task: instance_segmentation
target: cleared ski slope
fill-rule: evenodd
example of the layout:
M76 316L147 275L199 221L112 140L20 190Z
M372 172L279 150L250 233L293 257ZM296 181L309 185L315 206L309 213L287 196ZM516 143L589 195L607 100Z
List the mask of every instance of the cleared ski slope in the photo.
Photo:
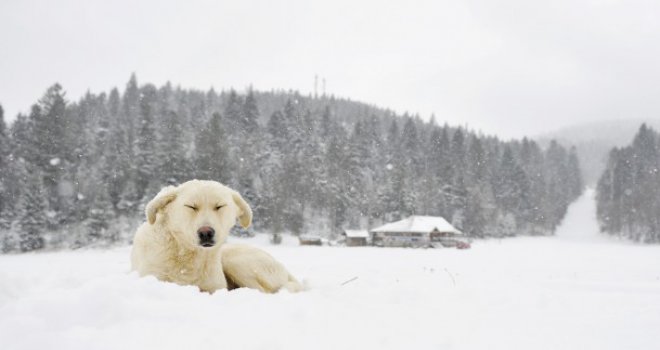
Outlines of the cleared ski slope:
M568 212L562 223L556 230L556 236L561 239L588 242L602 242L610 239L600 233L596 218L596 213L595 192L592 188L588 188L582 196L571 205Z

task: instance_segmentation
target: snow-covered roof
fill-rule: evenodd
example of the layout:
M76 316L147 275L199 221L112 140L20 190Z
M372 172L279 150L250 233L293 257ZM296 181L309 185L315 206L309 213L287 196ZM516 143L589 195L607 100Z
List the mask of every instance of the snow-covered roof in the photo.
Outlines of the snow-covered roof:
M373 232L406 232L429 233L433 231L453 233L456 234L461 234L463 233L454 227L442 217L426 216L411 216L407 218L396 222L389 223L371 230Z
M345 230L344 232L347 237L354 238L369 238L369 232L366 230Z

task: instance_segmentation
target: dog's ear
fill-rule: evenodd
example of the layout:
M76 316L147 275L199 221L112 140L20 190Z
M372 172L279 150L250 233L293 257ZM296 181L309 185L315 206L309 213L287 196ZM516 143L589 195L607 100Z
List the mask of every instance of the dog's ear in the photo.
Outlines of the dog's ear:
M252 219L252 211L250 207L246 201L242 197L238 192L234 191L232 194L234 202L238 205L240 211L238 215L239 223L243 228L247 228L251 225Z
M176 187L172 186L169 186L162 189L147 205L145 210L147 219L150 224L154 224L156 220L156 216L159 210L164 207L175 199L177 194Z

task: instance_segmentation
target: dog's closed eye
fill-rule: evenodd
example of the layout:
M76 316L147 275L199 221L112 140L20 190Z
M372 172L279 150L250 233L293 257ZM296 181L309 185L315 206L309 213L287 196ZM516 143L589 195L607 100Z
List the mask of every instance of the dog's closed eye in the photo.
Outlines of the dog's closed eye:
M225 204L221 205L217 205L215 208L216 212L217 211L222 208L226 206Z
M193 205L184 205L184 206L189 208L195 211L199 210L198 209L197 206Z

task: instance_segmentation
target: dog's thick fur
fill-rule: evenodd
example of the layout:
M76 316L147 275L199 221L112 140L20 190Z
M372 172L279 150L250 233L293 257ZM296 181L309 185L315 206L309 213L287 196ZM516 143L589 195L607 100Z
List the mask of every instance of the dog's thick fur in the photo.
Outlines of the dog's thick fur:
M184 285L197 285L202 291L213 292L219 289L244 287L258 289L264 292L273 293L283 288L292 291L301 291L301 286L282 265L267 253L257 248L236 244L224 244L229 232L238 220L244 229L251 225L252 211L244 199L235 191L215 181L191 180L176 187L170 186L160 191L146 207L147 221L138 228L134 238L131 260L132 266L141 276L152 275L161 280ZM215 244L211 247L204 247L200 245L197 231L203 227L209 227L215 230Z

